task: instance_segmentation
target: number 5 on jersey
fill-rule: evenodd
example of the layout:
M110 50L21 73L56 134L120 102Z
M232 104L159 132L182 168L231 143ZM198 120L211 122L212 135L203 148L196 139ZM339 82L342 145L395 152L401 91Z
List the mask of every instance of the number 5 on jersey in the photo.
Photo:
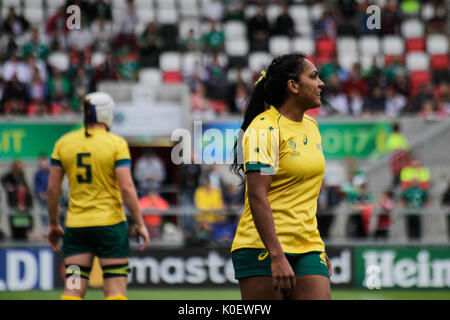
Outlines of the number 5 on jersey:
M90 153L78 153L77 156L77 168L84 169L84 174L77 174L77 182L81 184L85 184L92 183L92 169L91 165L86 163L85 158L90 159L91 155Z

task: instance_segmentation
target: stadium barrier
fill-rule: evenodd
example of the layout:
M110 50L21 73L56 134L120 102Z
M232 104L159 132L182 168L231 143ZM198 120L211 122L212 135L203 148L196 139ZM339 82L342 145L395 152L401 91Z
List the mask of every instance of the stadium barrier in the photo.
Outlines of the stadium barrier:
M333 266L333 274L331 278L332 288L363 288L375 290L394 289L450 289L450 252L447 246L392 246L382 245L374 246L356 245L352 246L327 246L327 253ZM130 272L128 282L130 288L193 287L237 287L235 278L229 248L166 248L160 247L140 251L133 248L130 258ZM64 265L61 253L55 253L47 247L29 247L12 246L0 248L0 291L35 290L50 290L64 287ZM91 273L91 286L101 286L102 280L101 269Z

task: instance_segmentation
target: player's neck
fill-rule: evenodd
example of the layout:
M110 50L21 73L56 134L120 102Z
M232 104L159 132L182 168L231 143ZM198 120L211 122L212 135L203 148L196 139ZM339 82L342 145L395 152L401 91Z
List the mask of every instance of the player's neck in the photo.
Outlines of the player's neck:
M88 125L88 129L104 129L106 131L107 129L105 125L101 123L96 123L94 124L90 124Z

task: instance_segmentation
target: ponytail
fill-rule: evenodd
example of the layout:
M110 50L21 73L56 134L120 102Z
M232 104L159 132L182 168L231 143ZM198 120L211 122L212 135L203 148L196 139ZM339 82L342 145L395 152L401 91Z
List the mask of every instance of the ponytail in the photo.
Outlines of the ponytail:
M264 72L261 76L256 83L252 93L247 103L247 106L244 115L244 119L242 124L236 141L235 142L233 150L234 156L234 160L232 165L230 169L237 175L242 177L243 172L244 174L243 162L242 160L243 158L242 141L244 133L253 120L253 119L266 110L265 97L264 93L264 89L267 79Z
M83 105L84 117L84 121L85 137L91 137L91 135L88 131L88 126L90 122L89 120L92 118L92 114L91 105L88 100L85 100Z

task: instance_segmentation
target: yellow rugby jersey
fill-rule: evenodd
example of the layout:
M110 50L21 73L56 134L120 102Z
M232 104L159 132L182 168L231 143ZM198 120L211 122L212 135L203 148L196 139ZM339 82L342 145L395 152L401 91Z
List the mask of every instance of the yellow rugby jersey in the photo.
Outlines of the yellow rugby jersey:
M244 172L257 171L273 175L268 197L273 215L276 232L284 252L297 254L315 251L325 251L324 244L318 231L316 215L318 198L325 169L325 161L321 145L321 138L317 123L309 116L305 114L301 122L296 122L288 119L280 114L277 109L272 106L270 108L256 117L247 129L242 140L244 155ZM260 238L255 226L248 201L247 185L244 210L240 220L232 246L231 251L243 248L264 248L264 244Z
M130 155L127 142L122 138L99 128L88 129L92 137L85 137L84 128L67 133L56 142L51 158L51 164L61 166L64 170L68 177L70 190L68 211L66 221L66 227L82 227L114 225L126 220L119 187L115 175L115 168L126 165L131 166Z

